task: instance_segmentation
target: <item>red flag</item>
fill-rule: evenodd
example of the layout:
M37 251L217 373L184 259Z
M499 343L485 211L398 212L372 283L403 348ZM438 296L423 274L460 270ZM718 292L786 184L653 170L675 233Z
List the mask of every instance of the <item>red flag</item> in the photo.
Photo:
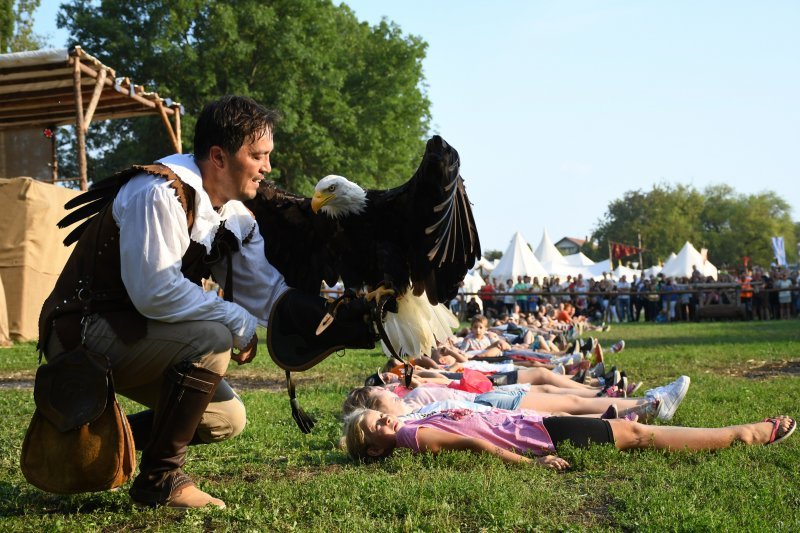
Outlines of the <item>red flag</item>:
M625 257L636 254L644 250L645 249L634 246L620 243L616 243L612 241L611 243L612 253L612 258L616 260Z

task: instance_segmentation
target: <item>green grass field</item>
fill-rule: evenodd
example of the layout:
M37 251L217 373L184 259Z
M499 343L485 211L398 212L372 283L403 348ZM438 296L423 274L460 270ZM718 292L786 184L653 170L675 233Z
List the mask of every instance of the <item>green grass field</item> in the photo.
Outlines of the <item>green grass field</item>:
M175 531L479 531L554 530L708 531L799 531L800 523L800 433L777 447L735 447L714 453L640 451L623 454L607 446L561 453L573 466L566 474L529 466L508 466L493 458L460 453L415 457L404 451L381 463L365 466L352 463L336 446L341 426L337 417L344 394L385 361L377 352L348 351L299 376L300 403L319 420L312 435L302 435L291 420L282 374L272 363L262 346L254 364L230 368L229 379L241 392L248 409L248 427L242 435L225 443L191 448L186 469L204 489L226 501L229 509L192 511L144 510L132 507L125 490L65 497L46 494L26 484L18 467L20 447L33 407L31 383L37 363L33 344L0 350L0 531L128 531L149 529ZM683 373L692 377L692 387L673 421L674 425L717 426L754 421L778 414L800 415L800 321L619 326L599 336L605 344L625 338L626 351L607 358L650 386L660 385ZM123 404L129 413L139 409L125 399Z

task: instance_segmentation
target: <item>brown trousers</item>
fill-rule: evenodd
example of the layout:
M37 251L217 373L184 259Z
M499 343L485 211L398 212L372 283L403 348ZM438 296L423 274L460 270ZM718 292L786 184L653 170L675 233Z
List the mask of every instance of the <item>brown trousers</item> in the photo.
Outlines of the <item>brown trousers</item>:
M166 370L186 360L220 375L225 375L230 359L232 344L232 335L226 327L216 322L200 321L170 323L148 320L148 336L132 344L125 344L116 335L105 320L95 315L87 330L86 344L90 350L106 355L110 359L116 392L151 409L155 408L160 394L163 377ZM246 412L243 402L226 381L222 379L211 402L203 415L196 434L202 441L210 443L231 438L242 432L246 423ZM49 341L44 357L48 358L63 351L54 331Z

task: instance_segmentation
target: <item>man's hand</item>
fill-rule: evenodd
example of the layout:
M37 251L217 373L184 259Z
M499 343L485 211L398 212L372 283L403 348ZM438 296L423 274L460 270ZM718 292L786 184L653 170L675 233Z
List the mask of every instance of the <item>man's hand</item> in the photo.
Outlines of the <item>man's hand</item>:
M247 346L237 352L235 350L232 352L231 359L235 361L240 365L251 362L256 357L258 339L255 333Z

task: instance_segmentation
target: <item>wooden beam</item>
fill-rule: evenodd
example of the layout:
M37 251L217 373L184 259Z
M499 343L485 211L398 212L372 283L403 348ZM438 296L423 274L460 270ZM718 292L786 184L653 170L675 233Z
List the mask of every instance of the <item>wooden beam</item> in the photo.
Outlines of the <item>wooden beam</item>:
M58 166L57 147L56 138L57 134L54 126L51 131L52 131L51 142L51 173L52 183L56 183L58 179Z
M78 157L80 181L80 189L84 192L88 187L88 168L86 156L86 146L84 122L84 116L82 100L81 81L81 74L80 61L79 57L72 58L73 64L73 75L76 111L76 131L78 143Z
M63 69L65 64L63 60L62 61L54 63L32 65L4 68L0 69L0 76L10 75L20 73L27 73L41 71Z
M100 98L104 83L106 79L106 70L101 70L96 80L96 82L92 97L84 117L84 125L85 131L88 131L88 127L91 121Z
M182 138L180 108L176 107L174 110L174 130L176 135L178 146L177 152L182 154Z
M179 143L173 130L172 125L168 118L164 107L161 99L157 99L157 107L163 123L172 143L175 150L179 153L181 148Z
M67 116L62 118L50 116L43 118L0 121L0 130L17 129L25 127L37 127L54 126L75 125L75 119L74 112ZM134 118L154 115L151 111L144 111L140 109L132 111L123 111L105 112L101 113L99 110L95 113L94 121L130 118Z

